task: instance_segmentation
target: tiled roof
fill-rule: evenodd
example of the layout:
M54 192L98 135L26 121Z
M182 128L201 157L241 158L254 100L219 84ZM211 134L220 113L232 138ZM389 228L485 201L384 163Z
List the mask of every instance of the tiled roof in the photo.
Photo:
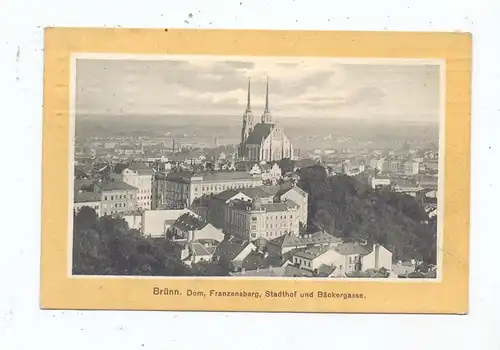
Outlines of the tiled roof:
M98 188L102 190L103 191L108 191L127 190L136 190L137 188L127 184L124 182L120 180L115 180L111 179L113 180L104 181L100 183L97 184Z
M100 201L100 197L99 193L93 192L76 192L74 195L74 203L93 202Z
M204 246L203 244L195 242L193 242L192 244L191 242L191 247L196 255L201 256L212 256L215 252L216 248L212 246Z
M335 271L336 267L331 265L322 264L318 269L318 274L317 272L318 277L327 277L329 276Z
M281 212L286 211L293 208L297 208L297 204L292 201L288 200L284 202L275 203L263 204L262 203L262 208L267 212Z
M252 175L250 173L243 171L229 171L225 172L204 172L196 175L203 177L203 181L221 181L242 180L248 180L252 179Z
M230 261L237 257L250 242L246 241L234 240L224 240L217 246L215 254L223 260Z
M128 168L131 170L136 172L141 175L153 175L154 172L152 168L151 168L147 165L143 163L131 163Z
M332 249L331 247L325 246L315 246L305 250L296 252L294 256L301 257L307 259L313 259L319 256Z
M211 171L209 172L202 172L198 173L188 172L172 172L167 175L167 179L177 181L181 181L188 182L195 178L202 178L202 181L207 182L217 182L245 180L250 180L254 177L259 175L253 175L245 171Z
M365 255L370 253L373 247L374 246L364 246L358 243L354 242L348 242L338 245L335 249L339 254L346 255L355 255L353 254Z
M77 191L93 185L94 184L94 180L90 179L76 179L78 180L74 180L74 190Z
M214 195L214 198L224 201L226 201L230 199L242 191L231 189L230 189Z
M217 246L220 242L214 239L199 239L192 242L194 242L199 243L206 246Z
M283 265L284 261L278 258L271 256L270 255L266 256L262 253L258 252L252 252L243 260L242 268L245 268L247 270L252 270L265 268L272 267L278 267Z
M267 138L269 134L270 134L274 127L274 124L269 124L259 123L257 124L256 124L252 132L249 136L246 142L248 144L255 144L260 145L263 139Z
M285 276L288 277L311 277L313 276L312 272L307 270L298 268L292 265L287 265L285 268Z
M274 239L269 242L282 248L289 247L296 247L313 244L339 243L342 242L342 239L331 235L327 233L319 231L313 234L308 235L296 236L290 234L281 236Z
M193 213L188 212L183 214L177 219L173 225L174 226L179 229L183 231L200 230L204 228L204 227L208 225L208 222L199 216Z
M221 200L226 201L230 199L240 193L241 193L251 198L266 198L274 196L266 191L265 191L264 187L253 187L255 188L249 187L251 188L233 189L227 190L215 195L214 197Z

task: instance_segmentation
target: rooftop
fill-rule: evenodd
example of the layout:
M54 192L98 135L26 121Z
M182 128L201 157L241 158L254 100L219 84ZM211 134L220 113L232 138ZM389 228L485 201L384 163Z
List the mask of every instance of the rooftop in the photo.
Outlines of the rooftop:
M246 144L255 144L260 145L263 140L266 139L273 129L274 128L274 124L261 123L257 123L254 128L252 132L249 136L246 142Z
M148 166L147 164L141 163L131 163L127 168L135 172L136 172L140 175L153 175L154 173L153 169Z
M263 209L267 212L279 212L288 211L289 209L293 209L298 207L297 204L290 200L286 200L288 201L276 203L262 204L262 209Z
M99 193L93 192L75 192L74 197L74 203L93 202L100 201L100 197Z
M100 190L105 191L113 191L132 190L136 190L137 188L127 184L124 182L120 180L111 179L111 180L104 181L99 183L97 183L97 186Z
M250 180L260 175L253 175L245 171L207 171L205 172L196 173L190 172L172 172L167 175L168 180L183 182L188 182L200 180L206 182L223 182L227 181Z
M295 256L307 259L314 259L332 249L331 247L327 246L315 246L305 250L296 252L294 255Z
M230 261L237 257L247 246L247 245L251 243L247 241L233 240L226 239L217 246L215 254L223 260Z
M331 265L322 264L318 269L318 274L317 272L318 277L327 277L329 276L335 271L336 267Z
M372 246L368 246L355 242L345 242L347 243L342 243L335 248L335 249L339 254L346 255L366 255L370 253L372 249Z
M208 223L208 222L199 216L193 213L189 212L183 214L177 219L173 225L174 226L183 231L197 230L201 230L202 229L209 224Z
M193 242L192 244L191 242L191 247L196 255L201 256L211 256L215 253L216 247L212 246L205 246L202 244L197 242Z
M342 242L342 239L329 234L325 232L320 231L313 234L304 235L300 236L295 236L290 234L281 236L274 239L269 242L283 248L288 247L296 247L308 245L313 244L317 244L338 243Z

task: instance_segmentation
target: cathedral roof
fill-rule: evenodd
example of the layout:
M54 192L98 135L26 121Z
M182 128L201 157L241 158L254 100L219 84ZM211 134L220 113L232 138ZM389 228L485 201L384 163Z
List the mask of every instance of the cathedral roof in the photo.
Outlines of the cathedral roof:
M272 131L274 127L274 124L260 123L256 124L253 130L249 136L245 144L249 144L260 145L263 139L267 138L268 136Z

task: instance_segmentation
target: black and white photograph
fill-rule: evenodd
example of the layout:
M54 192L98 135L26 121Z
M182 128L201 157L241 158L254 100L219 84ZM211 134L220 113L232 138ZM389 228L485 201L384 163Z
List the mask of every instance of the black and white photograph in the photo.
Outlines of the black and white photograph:
M73 58L71 77L71 147L72 151L70 195L72 275L261 278L321 278L437 281L440 276L440 199L443 195L442 178L443 63L438 60L399 59L356 59L308 57L156 56L78 55Z

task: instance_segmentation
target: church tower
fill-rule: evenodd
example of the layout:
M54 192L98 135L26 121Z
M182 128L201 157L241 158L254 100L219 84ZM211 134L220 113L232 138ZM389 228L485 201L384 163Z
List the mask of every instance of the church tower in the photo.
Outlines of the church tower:
M239 153L241 158L244 158L245 156L246 141L253 129L253 114L251 110L251 94L250 77L248 80L248 86L247 105L246 109L243 115L243 120L242 124L241 137L240 151Z
M272 116L269 109L269 98L268 94L269 90L268 78L267 77L266 88L266 97L265 108L261 118L261 122L267 124L272 124Z

